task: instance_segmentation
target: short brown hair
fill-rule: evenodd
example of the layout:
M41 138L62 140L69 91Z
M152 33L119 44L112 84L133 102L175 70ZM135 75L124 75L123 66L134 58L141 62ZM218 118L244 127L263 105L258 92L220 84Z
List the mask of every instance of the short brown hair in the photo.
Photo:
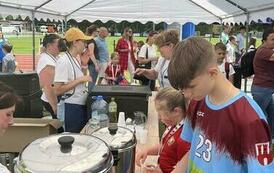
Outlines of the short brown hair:
M236 37L234 36L230 36L229 39L229 41L236 40Z
M7 43L6 43L1 47L8 53L10 53L13 47L13 46Z
M223 51L226 51L226 46L221 42L217 43L216 44L214 47L216 51L217 50L219 49Z
M172 58L169 65L168 70L168 77L171 84L174 88L179 89L184 89L188 87L189 87L190 82L198 75L206 69L208 65L214 61L215 63L216 61L216 57L214 57L214 53L212 44L208 41L200 37L191 37L185 40L184 40L176 45L173 52Z
M177 90L171 87L167 87L162 89L156 94L155 101L164 102L165 106L164 107L165 110L171 111L175 108L178 107L182 108L185 117L186 107L186 101L183 95Z
M98 27L96 25L92 25L86 28L86 35L91 36L96 30L97 32Z
M172 43L174 44L174 47L179 41L179 34L178 30L172 29L165 31L158 34L155 39L155 46L156 44L159 48L165 45Z
M2 82L0 82L0 109L4 109L9 108L15 105L16 105L17 102L21 101L13 89L8 86Z

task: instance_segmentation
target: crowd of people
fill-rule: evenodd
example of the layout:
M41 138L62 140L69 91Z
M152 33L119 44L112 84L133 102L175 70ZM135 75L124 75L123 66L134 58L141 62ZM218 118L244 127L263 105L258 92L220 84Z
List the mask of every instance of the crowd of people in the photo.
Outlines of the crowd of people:
M141 45L134 41L131 28L126 27L121 38L118 41L114 52L110 54L106 40L108 33L107 28L91 25L86 30L86 34L76 28L70 28L65 34L64 38L60 38L60 36L53 34L46 35L43 40L43 51L41 52L37 67L37 72L39 76L41 88L43 89L42 102L46 110L48 110L53 118L57 119L57 104L60 99L64 100L65 106L65 116L64 120L65 124L65 131L72 132L80 132L88 120L87 119L87 113L86 102L88 93L91 92L95 85L128 85L138 78L141 85L150 85L151 89L155 90L155 80L159 79L161 88L169 86L167 71L169 60L171 56L171 51L180 39L177 30L170 30L159 34L154 31L149 33L145 44ZM157 46L160 52L163 57L160 57L157 52Z
M225 26L219 42L215 45L200 37L191 37L179 42L179 35L177 30L169 30L158 33L153 31L149 33L145 44L134 41L132 29L127 27L119 40L113 53L109 53L105 38L109 35L106 28L92 25L86 29L86 35L80 30L76 28L70 28L65 34L63 39L54 34L45 36L43 42L44 52L41 53L37 69L43 94L41 98L45 107L51 114L53 118L57 118L56 113L57 109L58 97L63 97L65 104L65 131L79 133L87 121L86 106L86 100L88 93L86 83L88 83L91 92L96 82L100 84L129 84L136 78L143 84L155 89L154 81L158 78L160 89L155 98L155 106L160 121L167 126L159 144L143 150L136 154L136 165L142 166L148 155L159 155L158 165L146 165L145 170L149 173L169 173L194 172L217 173L221 172L246 173L269 173L274 171L274 163L271 151L272 140L274 135L274 29L265 30L262 38L263 44L256 49L256 41L253 37L249 39L249 46L246 50L245 41L245 27L240 27L240 33L236 36L230 35L230 26ZM243 54L256 50L253 64L254 72L254 78L251 91L253 99L239 89L237 71ZM4 84L0 83L0 132L5 130L12 122L12 115L18 98L14 92ZM129 77L124 74L128 71ZM157 52L158 48L160 56Z

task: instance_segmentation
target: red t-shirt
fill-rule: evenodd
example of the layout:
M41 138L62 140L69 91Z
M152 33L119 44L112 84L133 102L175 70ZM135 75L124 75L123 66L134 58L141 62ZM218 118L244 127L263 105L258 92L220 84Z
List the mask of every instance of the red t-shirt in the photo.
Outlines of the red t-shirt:
M257 51L255 55L253 64L254 70L255 75L253 80L253 84L258 86L265 87L274 87L274 61L271 61L269 60L270 58L274 53L273 49L267 48L263 46L261 46Z
M109 85L115 85L115 81L116 81L118 76L119 76L121 71L119 70L121 70L120 65L116 65L112 64L108 66L105 72L105 74L109 77L114 78L112 79L108 79L107 81Z
M163 173L169 173L173 170L176 165L178 161L180 161L185 154L189 151L190 147L190 143L187 142L182 140L180 137L181 132L183 127L181 126L173 135L169 135L175 127L171 128L168 133L164 136L163 137L161 147L163 146L162 151L161 149L160 156L158 162Z
M120 75L120 69L121 71L120 66L121 65L114 65L112 64L108 66L105 72L105 73L108 77L112 77L115 78Z

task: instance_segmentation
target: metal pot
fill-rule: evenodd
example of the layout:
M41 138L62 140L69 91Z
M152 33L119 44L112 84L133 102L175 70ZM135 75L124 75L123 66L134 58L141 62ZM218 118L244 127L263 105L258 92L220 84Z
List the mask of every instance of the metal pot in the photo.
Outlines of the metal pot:
M20 153L19 158L15 166L15 173L39 173L44 172L51 173L74 172L81 173L79 172L92 173L110 173L114 160L111 152L109 148L105 142L98 138L93 136L83 135L79 134L63 133L65 134L53 135L48 137L42 138L36 140L30 144Z
M91 134L101 139L106 142L109 146L112 152L114 159L114 163L112 169L112 173L134 173L135 171L135 159L136 139L135 134L130 129L123 127L119 126L114 133L108 127L102 128L98 130Z

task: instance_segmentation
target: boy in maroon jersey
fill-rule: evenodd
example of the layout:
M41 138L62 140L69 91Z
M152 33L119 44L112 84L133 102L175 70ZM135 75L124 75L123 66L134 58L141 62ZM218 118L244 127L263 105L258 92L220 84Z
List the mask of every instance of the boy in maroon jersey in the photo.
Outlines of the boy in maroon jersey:
M185 97L191 100L181 136L182 139L191 143L191 148L189 152L181 161L174 172L180 172L199 173L269 173L274 171L273 157L270 152L270 134L266 119L262 111L256 103L244 93L233 86L220 71L217 66L217 62L213 47L207 40L199 37L192 37L181 42L176 46L173 54L173 58L170 63L168 71L170 83L175 88L180 90Z

